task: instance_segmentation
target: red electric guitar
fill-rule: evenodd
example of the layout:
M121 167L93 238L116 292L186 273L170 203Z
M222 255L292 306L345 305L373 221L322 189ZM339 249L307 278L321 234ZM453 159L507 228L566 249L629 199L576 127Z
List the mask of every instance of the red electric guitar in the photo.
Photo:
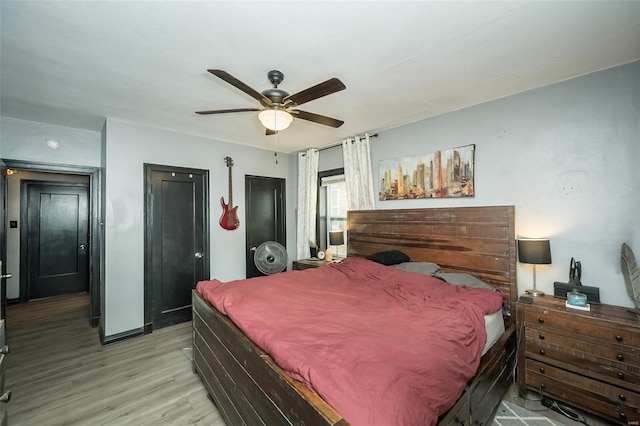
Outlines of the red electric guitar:
M231 157L225 157L225 161L228 168L229 192L229 202L227 205L224 201L224 197L221 197L220 201L223 209L223 213L219 221L221 227L227 230L236 230L239 226L239 220L237 216L237 210L238 206L233 206L232 197L232 171L233 161Z

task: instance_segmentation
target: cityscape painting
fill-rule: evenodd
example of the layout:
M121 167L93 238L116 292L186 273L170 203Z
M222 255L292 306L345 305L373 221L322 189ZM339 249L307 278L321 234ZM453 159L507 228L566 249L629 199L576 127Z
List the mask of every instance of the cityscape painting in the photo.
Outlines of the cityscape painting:
M379 172L380 182L379 201L388 200L457 197L474 197L474 156L475 144L416 156L379 161Z

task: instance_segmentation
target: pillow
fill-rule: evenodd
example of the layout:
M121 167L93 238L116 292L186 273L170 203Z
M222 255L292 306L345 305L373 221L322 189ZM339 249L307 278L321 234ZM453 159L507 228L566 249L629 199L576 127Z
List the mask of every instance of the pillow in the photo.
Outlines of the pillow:
M462 273L450 273L440 272L433 276L438 278L448 283L455 285L460 285L475 288L488 289L486 290L496 291L496 289L488 284L471 275Z
M402 270L410 272L414 272L426 275L432 276L436 274L440 271L440 267L437 264L429 262L404 262L399 264L393 265L392 267Z
M366 257L366 259L389 266L390 265L394 265L405 262L409 262L410 260L409 256L402 252L398 250L392 250L388 251L384 251L375 253Z

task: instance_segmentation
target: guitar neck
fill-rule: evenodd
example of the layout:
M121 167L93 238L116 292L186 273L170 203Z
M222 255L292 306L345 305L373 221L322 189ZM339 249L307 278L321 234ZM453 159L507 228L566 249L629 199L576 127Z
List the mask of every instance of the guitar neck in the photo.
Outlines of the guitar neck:
M232 168L229 164L228 169L228 177L229 195L228 200L229 198L229 208L233 208L232 195Z

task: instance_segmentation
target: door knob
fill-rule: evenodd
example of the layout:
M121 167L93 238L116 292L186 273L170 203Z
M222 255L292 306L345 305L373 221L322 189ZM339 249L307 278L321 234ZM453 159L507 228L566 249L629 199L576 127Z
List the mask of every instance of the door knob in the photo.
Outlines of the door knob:
M199 259L203 257L204 255L204 254L200 252L196 252L195 255L195 257Z
M84 244L80 244L79 248L81 249L79 250L84 250L86 249L86 245Z

